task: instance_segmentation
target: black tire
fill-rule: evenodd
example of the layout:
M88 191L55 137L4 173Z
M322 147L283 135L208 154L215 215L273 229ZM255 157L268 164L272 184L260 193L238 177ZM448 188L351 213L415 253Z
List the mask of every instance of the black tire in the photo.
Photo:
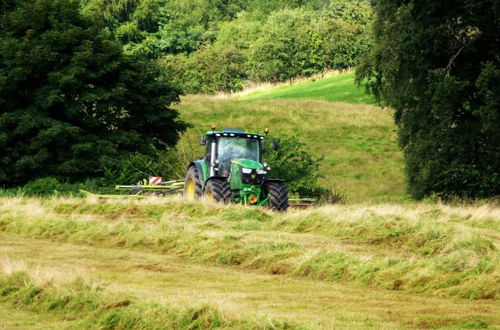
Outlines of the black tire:
M213 200L226 204L230 202L231 196L230 186L228 181L223 179L210 179L206 185L204 195Z
M286 186L283 182L269 182L265 184L264 191L266 195L270 195L270 199L268 203L267 202L267 207L277 211L283 212L287 210L288 206L288 190Z
M191 199L197 199L201 197L203 193L201 180L197 169L196 166L190 166L186 175L184 187L184 196ZM193 185L194 190L192 192L189 187L191 180Z

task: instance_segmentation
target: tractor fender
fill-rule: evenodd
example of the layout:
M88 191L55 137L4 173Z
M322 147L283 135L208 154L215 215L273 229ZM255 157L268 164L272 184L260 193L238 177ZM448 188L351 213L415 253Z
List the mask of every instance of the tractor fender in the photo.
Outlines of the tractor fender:
M284 183L285 181L286 180L275 178L269 178L264 181L264 186L266 183L275 182Z
M199 162L191 162L188 167L188 170L191 166L195 166L196 170L197 169L199 177L202 187L206 186L205 185L205 178L202 166Z
M206 181L207 184L210 180L217 179L226 180L229 178L222 176L213 176L209 178Z

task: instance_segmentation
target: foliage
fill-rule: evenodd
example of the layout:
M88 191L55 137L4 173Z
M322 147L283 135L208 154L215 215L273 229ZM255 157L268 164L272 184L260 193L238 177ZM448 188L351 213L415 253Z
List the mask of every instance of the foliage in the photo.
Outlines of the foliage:
M500 117L498 109L500 102L500 43L498 36L500 25L500 7L493 1L454 0L446 2L382 0L377 3L377 15L374 31L376 46L358 70L358 79L385 104L396 109L395 119L399 129L400 143L404 151L410 192L417 199L433 193L441 197L486 197L500 194Z
M185 92L194 93L192 92L203 93L230 92L241 90L245 81L246 75L243 69L246 59L245 54L235 47L231 46L225 47L219 47L211 44L207 44L194 53L189 57L183 54L163 58L162 63L169 72L171 81L181 86Z
M244 81L261 82L280 82L333 69L345 69L356 65L360 56L368 51L371 45L371 40L368 32L371 20L371 7L367 1L357 1L333 0L324 5L315 7L309 2L307 6L297 7L292 4L274 9L268 14L263 14L267 9L258 10L251 6L255 11L237 13L235 18L219 22L213 30L213 38L208 37L198 40L198 46L194 52L190 49L180 54L173 52L162 61L172 73L173 79L188 93L232 92L241 89Z
M107 28L115 34L116 40L123 44L127 52L132 53L139 53L153 57L158 54L157 44L158 40L157 35L162 25L168 20L168 16L165 7L167 0L117 0L113 1L99 0L82 0L82 14L96 19L104 23Z
M368 50L370 44L366 33L371 10L368 4L363 2L346 8L336 7L318 12L302 8L277 11L271 14L262 28L261 33L250 49L250 78L255 81L268 81L275 82L287 80L300 76L305 76L331 69L344 69L356 65L358 57ZM356 8L357 19L351 18L351 11Z
M323 158L313 158L310 153L304 150L305 144L300 142L294 137L284 137L286 138L275 139L273 143L279 144L279 150L273 150L271 141L267 141L266 145L266 149L264 153L264 161L268 163L272 168L269 174L272 177L279 178L285 180L288 188L291 193L297 193L304 197L320 197L327 193L327 189L319 184L317 180L324 176L320 172L320 163Z
M1 13L0 56L0 158L0 183L8 186L22 184L39 177L53 177L63 180L80 181L87 177L100 177L105 171L117 169L121 159L134 152L153 156L157 149L178 142L178 132L184 130L186 125L176 119L178 114L166 106L179 100L178 90L165 80L157 66L137 56L127 56L122 53L121 48L96 22L79 14L79 5L75 1L29 0L21 3L9 0L3 2L4 9Z

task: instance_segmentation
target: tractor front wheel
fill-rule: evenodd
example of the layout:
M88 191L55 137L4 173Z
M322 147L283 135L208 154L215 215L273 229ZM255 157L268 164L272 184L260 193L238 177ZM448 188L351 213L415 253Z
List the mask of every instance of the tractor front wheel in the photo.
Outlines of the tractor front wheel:
M288 207L288 190L286 186L283 182L268 182L264 188L264 192L271 197L270 198L267 204L268 207L274 210L282 212L286 211Z
M205 196L209 199L219 202L225 203L225 204L229 203L231 194L229 182L223 179L212 179L208 181L205 187Z
M186 175L184 187L184 194L187 198L192 199L198 199L202 194L202 186L201 181L199 176L200 174L195 166L190 166Z

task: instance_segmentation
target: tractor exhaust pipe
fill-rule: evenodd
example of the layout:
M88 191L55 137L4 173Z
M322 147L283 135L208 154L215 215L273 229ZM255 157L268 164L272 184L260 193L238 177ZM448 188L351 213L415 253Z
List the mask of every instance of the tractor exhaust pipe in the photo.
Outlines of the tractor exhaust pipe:
M216 157L216 145L215 138L211 144L211 150L210 169L210 176L215 176Z

